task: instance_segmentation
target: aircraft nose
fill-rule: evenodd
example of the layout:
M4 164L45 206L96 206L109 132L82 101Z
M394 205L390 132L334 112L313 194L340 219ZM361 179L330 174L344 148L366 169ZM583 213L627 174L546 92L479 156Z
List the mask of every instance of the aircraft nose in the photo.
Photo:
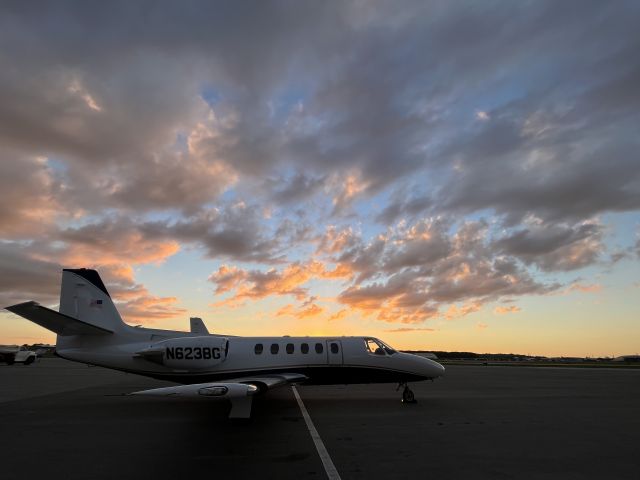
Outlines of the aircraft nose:
M418 355L406 353L399 354L403 367L407 372L424 379L431 379L443 376L445 372L445 368L440 363Z
M425 366L424 368L426 372L426 376L430 378L434 378L443 376L445 372L445 367L440 364L430 359L424 358L425 362Z

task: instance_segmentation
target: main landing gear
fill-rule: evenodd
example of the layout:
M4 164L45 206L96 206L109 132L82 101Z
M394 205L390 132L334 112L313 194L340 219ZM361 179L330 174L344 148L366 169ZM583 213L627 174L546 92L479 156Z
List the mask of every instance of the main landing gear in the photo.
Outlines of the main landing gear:
M413 391L411 390L406 382L400 382L396 390L397 391L402 387L404 387L402 395L402 403L406 403L413 404L417 403L417 399L416 401Z

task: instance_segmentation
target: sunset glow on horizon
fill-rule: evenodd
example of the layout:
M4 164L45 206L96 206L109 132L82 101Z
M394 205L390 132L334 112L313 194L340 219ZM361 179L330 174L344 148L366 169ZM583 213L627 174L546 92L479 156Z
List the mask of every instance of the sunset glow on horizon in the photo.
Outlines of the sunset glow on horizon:
M31 300L57 309L62 268L96 268L127 323L187 331L190 316L202 317L211 332L235 335L365 335L378 337L399 349L514 353L554 356L615 356L640 352L640 65L637 3L402 2L401 8L390 2L254 2L249 16L241 4L204 2L189 10L177 1L142 6L133 2L58 4L0 6L0 254L0 306ZM0 344L55 343L54 334L4 310L0 315Z

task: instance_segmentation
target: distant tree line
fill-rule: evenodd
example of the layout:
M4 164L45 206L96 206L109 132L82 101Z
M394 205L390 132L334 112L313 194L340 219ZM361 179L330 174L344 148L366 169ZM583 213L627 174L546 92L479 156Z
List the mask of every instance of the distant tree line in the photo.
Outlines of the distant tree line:
M449 351L428 351L434 354L440 359L447 360L481 360L504 361L519 360L526 357L532 358L526 355L509 353L507 354L498 353L500 354L490 354L486 353L480 354L472 352ZM426 353L426 351L405 351L408 353ZM536 357L541 359L546 357Z

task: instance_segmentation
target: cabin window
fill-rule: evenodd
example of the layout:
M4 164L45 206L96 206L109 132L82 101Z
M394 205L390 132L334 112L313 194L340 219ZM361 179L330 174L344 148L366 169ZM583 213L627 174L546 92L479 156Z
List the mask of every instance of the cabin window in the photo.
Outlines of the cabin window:
M317 354L322 354L323 352L323 344L321 343L316 343L315 346L315 350Z
M278 354L279 350L279 344L273 343L270 348L271 354Z
M330 345L331 353L334 354L338 354L339 352L339 348L337 343L331 343Z
M300 347L301 352L304 354L308 354L309 350L309 345L306 343L302 343Z
M256 344L254 350L255 354L258 355L262 354L263 350L263 344Z
M294 352L294 344L290 343L289 342L286 346L286 353L289 354L293 354Z

